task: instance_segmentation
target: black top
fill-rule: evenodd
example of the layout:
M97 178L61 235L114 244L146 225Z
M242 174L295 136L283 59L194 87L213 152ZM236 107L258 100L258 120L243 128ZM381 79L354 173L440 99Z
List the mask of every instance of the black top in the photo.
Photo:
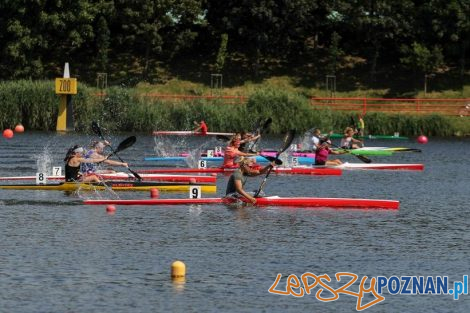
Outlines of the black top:
M74 167L71 166L67 164L65 166L65 180L66 182L70 182L78 180L80 177L79 170L80 172L80 166Z

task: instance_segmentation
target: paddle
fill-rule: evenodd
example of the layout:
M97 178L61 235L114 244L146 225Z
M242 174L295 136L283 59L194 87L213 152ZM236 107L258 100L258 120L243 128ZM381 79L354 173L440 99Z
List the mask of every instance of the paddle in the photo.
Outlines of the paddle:
M231 138L227 136L223 135L216 135L216 139L220 141L230 141Z
M107 158L108 158L112 155L116 155L121 162L125 163L117 153L131 146L136 142L136 138L135 136L131 136L119 144L116 150L114 150L111 145L110 148L112 152ZM92 129L102 140L106 140L105 139L101 130L97 122L93 121L92 124ZM127 166L128 171L137 179L140 181L142 180L141 176L137 173L128 167Z
M285 136L282 144L283 144L277 153L275 159L278 159L279 155L289 148L295 136L295 130L289 130L291 131L287 132ZM270 167L258 190L257 191L254 196L255 198L258 197L268 178L272 170L272 167Z
M270 116L261 127L262 128L258 128L258 134L261 135L269 128L272 123L272 119ZM248 151L253 151L253 148L255 148L259 141L260 137L258 137L255 141L251 143L249 148Z
M282 160L279 159L275 157L269 156L260 155L271 162L273 162L274 161L276 165L281 165L283 164Z

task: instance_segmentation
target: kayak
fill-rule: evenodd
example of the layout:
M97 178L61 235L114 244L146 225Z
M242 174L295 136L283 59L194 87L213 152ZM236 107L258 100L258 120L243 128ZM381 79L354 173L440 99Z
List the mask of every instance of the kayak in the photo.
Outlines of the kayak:
M399 209L399 201L393 200L380 200L368 199L346 198L327 198L305 197L283 197L274 196L257 198L256 206L293 207L307 207L314 208L319 207L342 208L384 209ZM249 203L247 199L243 198L239 199L229 198L190 198L186 199L153 199L131 200L109 199L111 200L85 200L83 204L96 205L105 205L109 204L124 205L174 205L211 204L231 204L241 201Z
M313 175L327 175L338 176L342 174L342 170L338 168L318 167L317 168L304 166L305 167L274 167L271 173L280 174L290 174ZM214 167L212 168L167 168L146 170L142 170L139 172L146 173L210 173L225 173L230 174L237 168L222 168Z
M108 189L126 191L148 191L155 188L161 191L189 191L192 186L201 186L201 192L216 192L216 185L203 183L198 184L174 182L162 182L114 181L108 181L105 183L94 183L72 182L57 182L45 184L20 184L0 185L0 189L36 190L55 190L64 191L87 190L106 190Z
M157 136L158 135L174 135L189 136L193 135L194 136L215 136L219 135L226 136L232 136L236 133L216 132L208 132L204 134L200 133L201 132L187 131L155 131L154 130L153 135Z
M362 149L363 148L359 149L348 150L350 154L360 155L379 156L391 156L393 153L393 151L384 150ZM296 157L315 158L315 153L313 152L305 152L299 151L301 152L293 152L292 151L291 156ZM261 152L261 155L275 157L277 152L273 151L266 150ZM346 150L344 149L334 149L337 150ZM307 160L306 163L308 162Z
M404 136L386 135L367 135L363 136L354 136L354 138L367 139L391 139L404 140L408 140L409 138ZM343 134L338 133L334 133L328 136L330 137L328 138L337 139L343 138Z
M216 183L216 176L185 175L167 174L139 174L143 181L155 181L178 182L192 182L197 183L201 182L208 183ZM98 176L105 180L130 180L134 181L136 179L132 174L123 172L117 172L115 173L98 173ZM8 177L0 177L0 181L17 180L35 180L37 176L12 176ZM62 181L65 179L64 176L46 176L46 180Z
M346 162L342 164L337 166L330 166L330 168L336 168L344 170L411 170L420 171L424 170L424 164L397 164L389 163L391 164L383 163L368 163L370 164L362 163L350 163Z
M149 161L170 164L184 162L190 160L186 157L180 156L170 156L168 157L145 157L144 160ZM297 157L297 163L300 164L309 165L313 164L315 159L312 157ZM203 160L207 162L216 163L223 163L223 157L202 157L197 160ZM255 158L257 163L268 163L268 160L262 156L254 156L251 158Z

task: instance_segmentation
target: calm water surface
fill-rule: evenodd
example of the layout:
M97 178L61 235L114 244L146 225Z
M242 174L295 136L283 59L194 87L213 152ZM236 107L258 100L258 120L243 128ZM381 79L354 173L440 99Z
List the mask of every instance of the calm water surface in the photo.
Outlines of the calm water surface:
M268 290L280 272L283 276L277 289L285 289L287 275L294 274L300 277L303 273L328 274L333 280L331 287L340 287L333 276L338 272L356 273L359 278L377 276L449 276L449 285L470 273L470 215L470 139L430 139L430 144L419 146L413 141L371 141L368 145L419 147L423 153L396 154L391 157L372 157L376 163L425 163L425 172L387 171L345 171L341 177L289 176L271 175L264 190L269 194L284 196L356 197L401 200L400 211L273 208L247 208L235 210L223 206L119 207L114 215L107 214L103 206L84 206L80 201L86 198L149 198L148 192L122 192L117 195L109 192L68 194L58 191L20 191L0 190L0 282L0 312L341 312L355 312L357 298L342 294L335 302L321 302L315 298L316 287L311 294L300 298L270 294ZM92 136L46 133L25 133L10 140L0 139L0 176L33 175L45 166L60 166L67 147L75 143L88 144ZM450 295L391 295L384 289L385 300L365 311L370 312L468 312L470 307L469 295L463 295L455 302ZM143 161L143 157L153 155L155 147L169 151L178 146L210 148L221 143L214 140L205 143L201 138L172 141L155 142L153 136L141 135L135 145L119 155L137 169L152 168L153 164ZM169 277L171 263L178 259L184 261L187 267L186 283L173 283ZM218 176L218 196L224 193L228 176ZM278 147L280 138L271 138L263 142L266 147ZM248 189L256 189L261 181L261 177L250 179ZM112 137L115 147L126 135ZM352 156L341 156L346 161L361 162ZM162 194L161 197L184 197L188 195ZM373 296L365 296L363 303L373 300ZM350 290L358 292L358 282ZM322 297L332 297L325 290Z

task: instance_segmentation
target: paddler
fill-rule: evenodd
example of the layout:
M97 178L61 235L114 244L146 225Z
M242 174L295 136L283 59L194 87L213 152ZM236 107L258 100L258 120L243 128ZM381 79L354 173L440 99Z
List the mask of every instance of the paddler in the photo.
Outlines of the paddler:
M239 150L243 152L256 153L253 149L253 144L249 144L255 141L261 137L261 133L256 135L252 133L248 132L241 132L240 135L240 145ZM246 146L248 142L248 150Z
M104 158L103 163L110 165L128 167L128 164L124 162L120 162L108 159L103 155L105 147L110 145L110 142L105 140L103 141L96 141L92 143L91 149L87 151L84 155L84 159L93 159ZM98 167L96 162L85 162L81 164L81 172L85 174L96 174ZM113 173L116 171L110 170L105 171L101 171L101 173Z
M225 168L234 168L238 167L238 164L235 164L234 160L238 157L247 156L255 156L258 154L252 153L246 153L239 150L239 149L241 142L241 135L238 133L232 137L230 141L228 146L225 148L224 153L224 158L222 167Z
M328 160L329 153L330 154L343 154L347 152L343 150L341 151L331 150L330 146L332 145L331 140L326 138L323 138L319 141L320 143L317 148L315 155L315 165L321 165L334 166L341 165L342 161L338 159L330 160Z
M87 174L85 173L82 175L80 172L80 165L86 162L89 163L94 163L103 162L105 159L105 157L92 158L86 158L83 156L84 152L83 148L76 145L67 151L66 157L64 158L65 166L65 181L68 182L78 181L85 182L101 182L100 178L94 173Z
M195 133L200 133L202 135L206 135L208 131L208 128L204 120L202 120L198 123L197 121L193 121L196 127L194 130Z
M344 132L343 138L341 140L340 147L344 149L355 149L359 148L363 146L363 141L357 139L353 137L355 133L354 129L351 127L347 127Z
M234 171L229 180L227 186L226 193L226 197L232 197L237 198L244 197L248 199L251 203L256 204L256 199L253 193L246 192L243 188L248 176L257 176L261 174L265 173L276 164L274 162L261 169L255 169L255 159L247 157L239 157L236 162L240 167Z

